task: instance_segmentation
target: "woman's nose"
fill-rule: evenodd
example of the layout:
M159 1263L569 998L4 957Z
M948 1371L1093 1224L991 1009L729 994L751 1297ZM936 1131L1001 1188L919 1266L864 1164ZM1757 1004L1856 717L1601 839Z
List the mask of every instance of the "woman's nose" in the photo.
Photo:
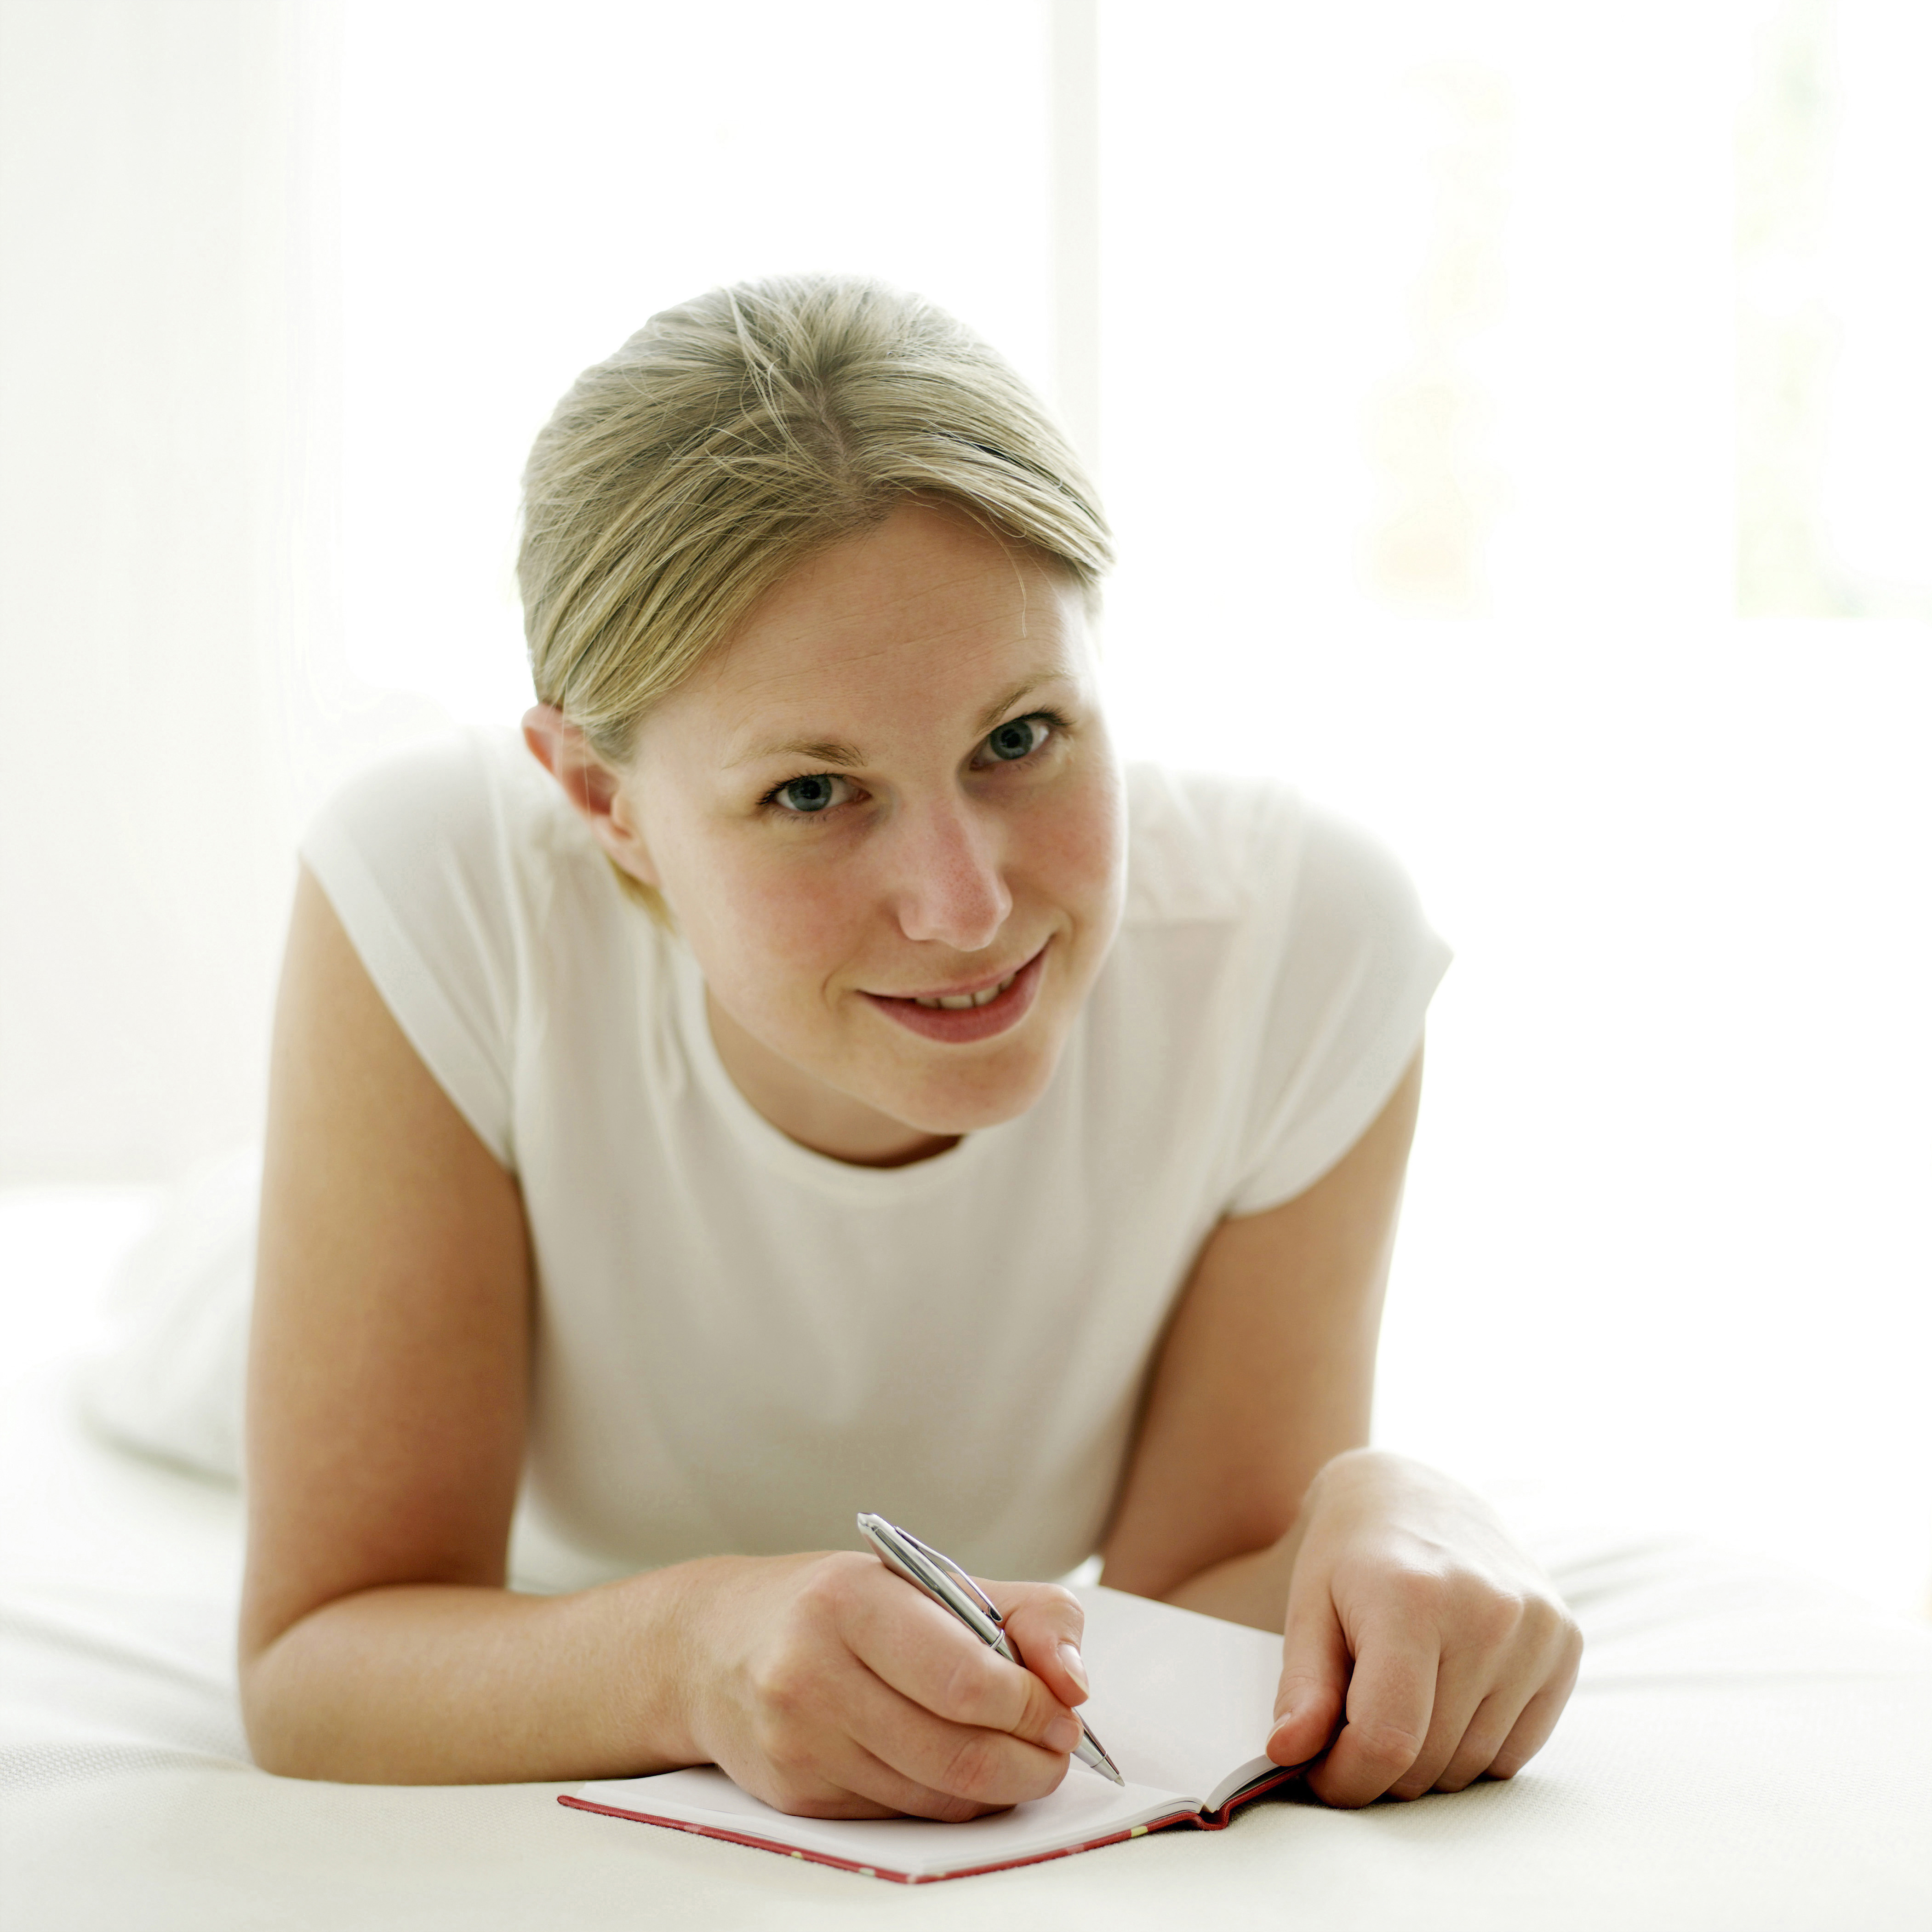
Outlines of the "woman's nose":
M1012 898L1003 878L999 825L956 798L909 814L898 828L893 888L898 920L904 934L911 940L934 942L962 952L978 952L994 943L1012 909Z

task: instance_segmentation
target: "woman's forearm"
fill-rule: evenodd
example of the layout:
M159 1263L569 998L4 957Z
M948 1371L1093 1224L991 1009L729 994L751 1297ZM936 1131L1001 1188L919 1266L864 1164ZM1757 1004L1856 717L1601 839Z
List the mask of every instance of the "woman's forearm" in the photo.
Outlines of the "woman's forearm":
M1306 1507L1293 1527L1272 1546L1222 1560L1165 1592L1163 1600L1186 1609L1279 1634L1283 1630L1290 1580L1306 1520Z
M499 1588L428 1584L380 1587L334 1600L308 1614L243 1664L243 1714L257 1762L278 1774L340 1781L403 1784L500 1782L640 1774L703 1760L691 1735L692 1637L724 1576L740 1558L692 1562L562 1597L540 1597Z
M1363 1447L1342 1452L1322 1468L1304 1496L1292 1525L1272 1545L1222 1560L1163 1592L1163 1601L1275 1633L1283 1631L1291 1581L1310 1525L1327 1491L1339 1480L1345 1485L1366 1474L1378 1474L1442 1489L1447 1480L1385 1451Z

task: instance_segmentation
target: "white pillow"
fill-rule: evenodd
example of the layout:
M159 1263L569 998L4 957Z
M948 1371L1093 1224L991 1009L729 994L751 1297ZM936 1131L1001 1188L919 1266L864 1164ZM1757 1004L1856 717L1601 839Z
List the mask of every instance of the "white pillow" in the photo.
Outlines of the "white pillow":
M167 1201L154 1228L130 1252L110 1286L105 1308L111 1337L101 1352L82 1363L77 1374L82 1412L94 1428L121 1445L208 1475L238 1480L242 1467L244 1383L254 1270L261 1162L259 1148L234 1152L194 1174Z

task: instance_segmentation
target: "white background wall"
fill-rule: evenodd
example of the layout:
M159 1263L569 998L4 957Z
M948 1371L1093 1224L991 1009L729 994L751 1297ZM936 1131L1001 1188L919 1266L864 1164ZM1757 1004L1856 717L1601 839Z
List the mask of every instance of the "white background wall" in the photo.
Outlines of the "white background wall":
M291 498L302 393L290 128L298 93L281 9L79 4L71 7L10 4L0 14L0 189L6 296L0 330L0 598L6 730L0 794L0 1168L10 1178L148 1175L239 1130L254 1112L284 829L264 795L271 688L286 636L284 578L299 519Z
M1407 858L1460 958L1432 1018L1431 1076L1385 1349L1381 1432L1546 1509L1678 1522L1778 1548L1897 1602L1923 1602L1932 1544L1926 1021L1932 392L1913 346L1932 335L1910 183L1932 176L1921 115L1928 41L1900 8L1634 4L1610 14L1501 4L1168 8L1104 0L1098 31L1099 452L1124 557L1108 614L1108 673L1121 735L1135 752L1290 776L1378 827ZM299 826L326 788L374 749L452 718L511 720L525 702L509 573L517 469L554 396L655 308L716 280L785 266L857 266L923 289L974 321L1049 389L1066 360L1082 210L1055 209L1054 12L1040 0L949 9L846 3L703 10L572 0L0 0L0 232L10 296L0 327L0 1177L16 1184L162 1180L255 1129L274 958ZM1767 464L1820 608L1894 615L1740 622L1740 542ZM1753 356L1807 350L1799 420L1757 434ZM1820 46L1823 110L1790 120L1790 50ZM1740 140L1764 116L1792 135L1774 166ZM1784 212L1741 254L1746 190Z

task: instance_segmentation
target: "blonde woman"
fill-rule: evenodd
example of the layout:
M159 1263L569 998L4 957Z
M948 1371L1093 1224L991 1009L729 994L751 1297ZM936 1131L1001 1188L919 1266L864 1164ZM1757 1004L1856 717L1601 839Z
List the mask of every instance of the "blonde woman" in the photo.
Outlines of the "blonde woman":
M869 284L802 278L722 290L658 316L566 396L530 460L520 572L538 700L519 744L465 741L378 771L326 813L306 844L278 1019L248 1404L250 1548L241 1640L244 1711L261 1763L296 1776L409 1783L619 1776L711 1762L774 1805L821 1816L964 1818L1047 1792L1065 1774L1085 1684L1078 1601L1052 1580L1099 1552L1108 1584L1286 1633L1271 1754L1343 1806L1510 1775L1544 1742L1574 1681L1580 1640L1548 1584L1478 1501L1438 1475L1365 1448L1380 1301L1418 1094L1423 1012L1447 958L1391 862L1357 833L1274 788L1119 769L1097 702L1089 628L1110 545L1094 493L1051 419L997 356L930 305ZM857 1509L904 1520L985 1576L1030 1668L1005 1664L851 1546ZM513 1515L524 1552L558 1588L510 1588Z

